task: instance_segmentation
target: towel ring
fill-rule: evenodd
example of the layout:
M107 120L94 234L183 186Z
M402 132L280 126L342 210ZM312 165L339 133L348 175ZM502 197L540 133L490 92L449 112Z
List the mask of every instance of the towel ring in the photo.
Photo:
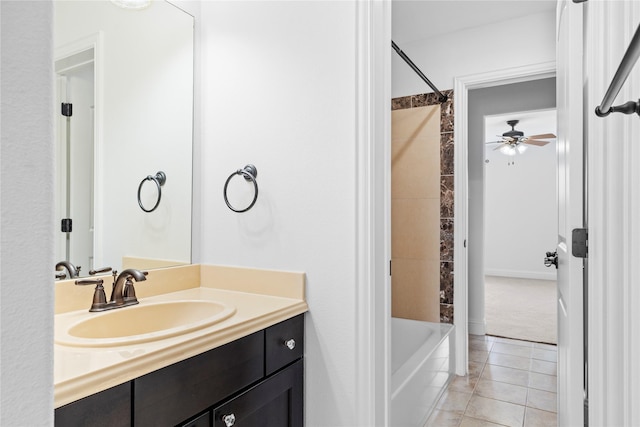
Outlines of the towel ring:
M138 189L137 195L138 203L140 207L144 212L148 213L152 212L159 206L161 199L161 187L165 184L166 180L166 174L160 170L154 177L150 175L143 179L140 183ZM146 209L143 204L141 200L141 191L143 184L147 181L154 181L157 187L158 195L157 200L154 206L150 209Z
M243 169L239 169L231 174L227 179L225 183L223 192L224 200L226 204L233 212L240 213L245 212L252 208L257 201L258 193L258 185L256 181L257 174L257 170L254 165L248 164ZM237 209L232 206L228 200L227 193L227 188L230 181L235 175L244 175L245 180L253 182L255 192L254 197L252 201L249 206L244 209Z

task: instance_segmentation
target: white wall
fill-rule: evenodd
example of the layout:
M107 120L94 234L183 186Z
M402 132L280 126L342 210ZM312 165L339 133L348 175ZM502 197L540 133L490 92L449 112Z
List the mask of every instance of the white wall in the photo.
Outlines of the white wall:
M489 71L539 63L555 61L555 12L550 11L516 19L497 25L480 26L419 41L404 44L400 47L435 85L441 90L453 88L453 79L457 77L481 73ZM432 91L408 66L395 52L392 58L392 74L393 78L392 97L398 97ZM437 8L434 8L434 16L425 20L425 26L429 19L437 19Z
M306 317L305 367L305 415L307 425L356 426L358 422L356 411L356 317L355 313L356 177L355 167L356 115L356 6L355 2L203 2L202 7L202 143L200 161L202 186L201 201L201 262L302 271L307 273L306 295L311 310ZM259 198L253 209L243 214L232 213L224 203L221 191L229 174L249 163L258 168ZM247 184L233 189L231 197L252 195L252 188ZM240 177L235 177L235 184L245 184Z
M485 266L485 274L492 275L533 279L556 280L556 268L544 267L543 258L546 251L553 251L557 244L557 232L556 147L555 140L548 140L548 144L544 146L524 145L527 149L523 154L510 157L495 149L501 145L491 144L485 146L484 180ZM497 136L510 129L505 120L517 119L521 122L515 127L529 135L548 133L556 133L556 110L552 109L535 112L515 112L504 115L485 117L485 141L500 140ZM553 97L553 88L549 93Z
M0 244L0 350L0 424L9 426L53 425L53 286L53 209L53 71L51 38L53 17L52 4L48 2L1 1L0 5L2 50L1 55L1 143Z

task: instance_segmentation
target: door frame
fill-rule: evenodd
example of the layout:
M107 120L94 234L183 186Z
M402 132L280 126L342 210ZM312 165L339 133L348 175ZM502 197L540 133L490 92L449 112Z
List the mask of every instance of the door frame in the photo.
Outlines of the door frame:
M469 329L468 318L468 253L466 247L468 235L468 94L470 90L540 79L554 77L556 72L556 61L550 61L519 67L515 67L454 78L454 109L455 113L454 130L454 280L454 295L455 355L455 370L457 375L466 375L468 370L468 333Z
M102 105L104 97L104 32L98 32L57 47L54 51L54 62L86 51L93 50L94 78L94 133L93 137L94 145L93 163L94 195L103 193L103 166L99 160L102 156L104 148L103 133L104 122ZM100 200L94 197L93 216L94 233L93 238L93 248L94 264L103 258L103 249L101 245L96 245L95 241L103 241L102 234L104 217L102 213L104 209Z

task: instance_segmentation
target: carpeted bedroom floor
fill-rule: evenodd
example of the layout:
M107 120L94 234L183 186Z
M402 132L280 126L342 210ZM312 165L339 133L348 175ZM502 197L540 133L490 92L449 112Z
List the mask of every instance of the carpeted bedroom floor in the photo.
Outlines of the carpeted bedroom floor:
M485 276L485 311L487 335L491 335L522 340L553 344L557 344L557 309L556 302L557 286L556 281L526 279L492 276Z

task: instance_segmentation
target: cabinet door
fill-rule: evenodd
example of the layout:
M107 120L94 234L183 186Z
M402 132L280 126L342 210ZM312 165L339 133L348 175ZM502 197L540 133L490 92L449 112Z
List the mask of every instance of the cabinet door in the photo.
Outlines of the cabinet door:
M174 425L205 410L264 377L264 332L260 331L207 352L143 376L134 380L134 425L142 427L153 426Z
M287 368L268 378L232 400L214 409L214 427L303 427L303 361L302 359Z
M211 415L210 410L199 416L186 422L179 425L179 427L211 427L211 421L210 419Z
M124 427L131 426L131 382L127 382L79 400L56 409L54 415L54 422L56 427L86 426Z

